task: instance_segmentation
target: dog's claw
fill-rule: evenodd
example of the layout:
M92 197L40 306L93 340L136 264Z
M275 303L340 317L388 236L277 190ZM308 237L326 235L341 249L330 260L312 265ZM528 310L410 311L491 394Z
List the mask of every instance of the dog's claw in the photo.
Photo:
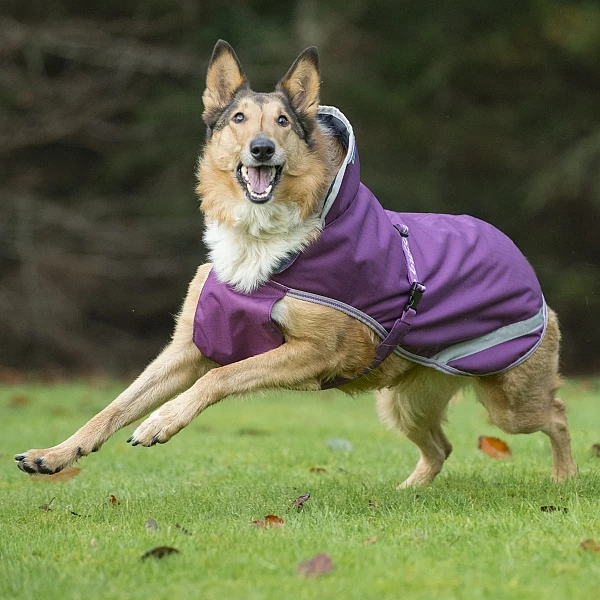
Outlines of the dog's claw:
M133 439L133 435L131 435L126 441L126 443L130 443Z
M14 456L14 460L18 462L19 462L25 459L25 455L23 454L18 454Z
M36 470L28 465L23 461L19 461L17 467L22 471L29 474L36 473Z
M55 471L51 469L50 469L43 464L44 460L44 458L43 457L39 457L34 460L34 463L37 467L37 472L38 472L45 475L51 475L55 473Z

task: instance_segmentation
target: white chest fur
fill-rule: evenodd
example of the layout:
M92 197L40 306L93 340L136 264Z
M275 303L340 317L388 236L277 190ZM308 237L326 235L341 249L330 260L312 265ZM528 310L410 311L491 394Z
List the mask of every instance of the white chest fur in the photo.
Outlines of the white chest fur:
M298 208L293 205L270 202L264 205L258 205L247 202L236 207L234 223L230 226L215 222L207 222L204 239L209 251L209 256L218 279L243 292L250 292L266 281L282 261L304 248L313 240L320 230L320 219L316 216L301 220Z

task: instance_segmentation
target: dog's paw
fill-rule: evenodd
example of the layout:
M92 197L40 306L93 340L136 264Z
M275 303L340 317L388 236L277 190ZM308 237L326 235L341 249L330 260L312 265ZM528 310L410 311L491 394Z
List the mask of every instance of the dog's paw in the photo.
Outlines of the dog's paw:
M19 454L15 455L15 460L19 469L24 472L30 474L41 474L48 475L58 473L65 467L70 465L83 455L80 448L70 450L65 448L55 447L55 448L39 450L35 449Z
M165 418L157 411L139 425L127 442L134 446L141 445L147 447L152 446L158 443L163 444L170 440L181 428L176 426L173 421Z

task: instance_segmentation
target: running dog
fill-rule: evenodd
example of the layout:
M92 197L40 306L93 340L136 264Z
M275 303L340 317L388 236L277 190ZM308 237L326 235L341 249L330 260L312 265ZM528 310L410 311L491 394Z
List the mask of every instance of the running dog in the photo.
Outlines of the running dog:
M508 433L544 432L551 440L554 479L560 481L575 475L564 403L554 396L560 383L558 372L560 334L556 315L546 305L533 270L511 241L491 225L467 216L386 212L360 180L358 153L351 124L337 108L319 105L319 68L316 47L303 51L271 94L252 91L232 47L219 40L210 61L203 100L207 139L197 170L197 188L206 222L205 239L211 262L200 267L190 285L168 346L121 395L69 438L53 448L28 451L15 457L19 468L26 473L55 473L99 448L115 432L151 412L127 440L133 445L149 446L168 441L208 407L228 397L269 388L312 390L334 387L351 394L375 389L377 406L383 421L404 433L420 449L420 460L401 487L429 484L440 471L452 448L441 427L449 400L462 388L471 385L495 424Z

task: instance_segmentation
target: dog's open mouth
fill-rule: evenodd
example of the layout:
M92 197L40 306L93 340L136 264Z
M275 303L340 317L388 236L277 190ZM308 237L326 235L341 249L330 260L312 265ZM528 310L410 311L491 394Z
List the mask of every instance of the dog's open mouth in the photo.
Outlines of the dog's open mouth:
M280 178L283 166L269 166L263 165L256 167L250 167L240 164L237 169L237 177L249 200L252 202L260 204L268 202L272 197L275 188Z

